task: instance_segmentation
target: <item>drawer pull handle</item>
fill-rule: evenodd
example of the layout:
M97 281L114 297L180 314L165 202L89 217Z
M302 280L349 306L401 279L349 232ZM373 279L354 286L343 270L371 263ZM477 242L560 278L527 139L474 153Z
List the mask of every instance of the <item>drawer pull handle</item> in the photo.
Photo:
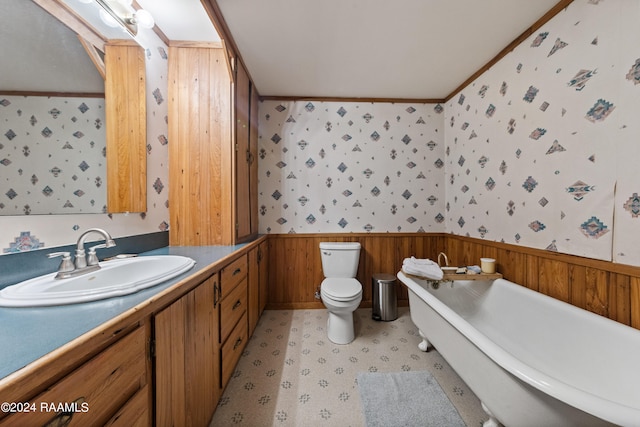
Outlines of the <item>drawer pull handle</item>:
M66 426L70 424L75 413L81 410L84 412L85 404L85 397L80 397L71 403L73 406L72 411L62 411L57 414L54 418L44 425L44 427L51 427Z
M241 268L237 268L232 274L232 276L234 276L240 273L241 273L242 269Z
M234 311L242 305L242 302L239 300L233 305L232 310Z
M233 351L234 350L239 346L240 346L243 340L241 337L237 339L233 347Z

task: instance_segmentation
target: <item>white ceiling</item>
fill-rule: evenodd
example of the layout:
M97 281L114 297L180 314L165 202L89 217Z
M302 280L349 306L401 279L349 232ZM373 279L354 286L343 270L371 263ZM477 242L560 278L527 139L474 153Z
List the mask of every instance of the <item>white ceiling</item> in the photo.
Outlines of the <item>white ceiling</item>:
M559 0L254 0L217 0L242 57L261 95L266 96L355 97L378 98L441 99L447 96L552 8Z
M261 96L305 97L421 99L444 99L553 7L559 0L239 0L217 0L235 43ZM200 0L137 0L138 4L152 13L159 28L171 41L219 41L218 37ZM63 53L45 43L53 41L67 49L62 39L44 36L43 23L33 20L21 27L38 36L35 47L40 47L40 64L55 61L52 57ZM4 17L24 3L35 6L30 0L0 0L0 16ZM79 0L62 0L75 9L83 5ZM1 25L3 42L9 32L19 31L20 26L9 31ZM7 62L4 58L21 58L19 54L7 56L3 46L3 65ZM52 82L53 77L29 79Z

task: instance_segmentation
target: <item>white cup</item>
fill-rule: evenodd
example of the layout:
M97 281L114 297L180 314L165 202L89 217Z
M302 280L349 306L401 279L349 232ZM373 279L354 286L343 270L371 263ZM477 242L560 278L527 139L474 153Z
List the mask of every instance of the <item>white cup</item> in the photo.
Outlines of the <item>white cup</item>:
M495 259L491 258L482 258L480 259L481 263L481 269L482 273L492 274L496 272Z

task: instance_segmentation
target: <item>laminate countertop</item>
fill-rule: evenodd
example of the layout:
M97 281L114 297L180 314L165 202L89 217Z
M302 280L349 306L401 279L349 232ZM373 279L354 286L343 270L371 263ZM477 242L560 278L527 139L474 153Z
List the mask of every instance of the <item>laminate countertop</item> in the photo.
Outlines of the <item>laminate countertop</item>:
M0 307L0 380L110 320L132 309L211 265L235 253L250 243L229 246L165 247L139 254L139 256L164 255L179 255L189 257L196 261L195 266L190 270L168 281L155 286L129 295L92 302L46 307L10 308Z

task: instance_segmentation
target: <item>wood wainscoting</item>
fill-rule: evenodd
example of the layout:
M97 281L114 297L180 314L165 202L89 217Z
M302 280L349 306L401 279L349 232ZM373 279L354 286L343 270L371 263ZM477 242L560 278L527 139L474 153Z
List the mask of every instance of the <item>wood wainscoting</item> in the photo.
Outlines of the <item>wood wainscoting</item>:
M640 330L640 268L621 264L507 244L447 234L446 245L446 252L452 263L461 265L478 264L481 256L495 258L497 270L506 279L547 295L635 328Z
M372 274L381 273L397 274L404 258L411 255L421 258L436 259L439 252L444 249L444 234L411 233L375 234L338 233L336 234L287 234L269 235L269 293L267 309L316 308L324 308L322 302L314 297L324 277L322 269L319 243L324 241L339 242L359 242L362 246L357 278L363 286L363 296L361 307L370 307L372 302L371 287ZM408 306L408 295L405 286L398 286L398 305Z
M479 265L481 257L496 258L497 269L506 279L555 298L635 328L640 329L640 267L636 267L503 243L441 233L336 233L332 234L269 234L269 294L268 309L285 309L324 308L322 302L314 297L323 279L319 243L323 241L358 241L362 246L357 278L363 284L363 299L360 307L370 307L372 302L371 278L374 273L395 273L400 270L404 258L411 256L436 260L440 252L446 252L451 265ZM398 286L398 305L408 305L408 296L405 286Z

